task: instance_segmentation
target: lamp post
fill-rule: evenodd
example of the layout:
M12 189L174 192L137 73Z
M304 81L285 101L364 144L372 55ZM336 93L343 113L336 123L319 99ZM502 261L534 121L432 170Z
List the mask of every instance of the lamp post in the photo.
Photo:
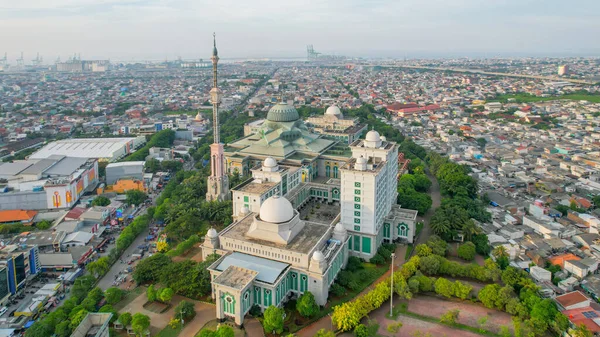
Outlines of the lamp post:
M390 308L390 318L393 317L393 298L394 290L393 292L394 284L394 275L393 271L394 263L395 253L392 253L391 256L391 285Z

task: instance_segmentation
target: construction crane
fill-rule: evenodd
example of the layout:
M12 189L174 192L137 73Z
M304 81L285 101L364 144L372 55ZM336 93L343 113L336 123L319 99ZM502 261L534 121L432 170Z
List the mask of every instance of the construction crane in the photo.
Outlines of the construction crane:
M410 159L406 159L404 153L400 152L399 154L398 152L398 164L399 168L397 178L398 182L399 181L401 177L405 172L406 171L411 160Z
M319 56L321 53L315 51L313 47L313 45L307 45L307 58L309 61L316 60Z
M23 52L21 52L21 54L20 58L17 59L16 62L17 60L17 64L18 66L22 66L24 65L24 61Z
M38 66L42 64L43 60L43 57L40 57L39 53L38 51L36 58L32 60L32 62L34 66Z

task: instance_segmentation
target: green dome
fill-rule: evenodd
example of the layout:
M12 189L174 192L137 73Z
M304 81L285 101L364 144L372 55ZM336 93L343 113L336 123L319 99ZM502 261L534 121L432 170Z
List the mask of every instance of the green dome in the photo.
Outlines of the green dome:
M291 122L295 121L299 119L299 115L296 109L292 106L285 103L278 103L270 109L267 115L267 120L273 122Z

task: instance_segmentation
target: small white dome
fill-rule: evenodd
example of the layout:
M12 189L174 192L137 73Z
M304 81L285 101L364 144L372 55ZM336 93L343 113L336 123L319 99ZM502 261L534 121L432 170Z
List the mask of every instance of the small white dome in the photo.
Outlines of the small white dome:
M370 130L366 135L365 140L368 141L373 142L377 142L381 141L381 139L380 134L376 131L374 130Z
M206 236L210 238L214 238L218 237L218 233L217 232L214 228L210 228L207 233Z
M318 261L318 262L326 260L325 259L325 257L321 251L315 251L312 256L312 258L314 261Z
M329 107L326 110L325 114L328 115L333 115L338 116L342 114L340 109L337 106L333 105Z
M263 167L272 168L276 167L278 165L276 160L271 157L267 157L263 162Z
M261 220L266 222L275 223L281 223L286 222L290 220L294 217L294 210L290 202L285 198L277 196L273 196L265 201L261 206L259 215Z
M241 208L240 213L240 214L245 215L250 213L250 211L248 207L245 206Z
M387 141L387 138L384 136L380 136L380 140L383 141Z
M362 156L361 156L356 160L356 164L365 164L367 163L367 159Z
M341 222L339 222L335 225L334 232L341 233L345 233L347 231L344 227Z

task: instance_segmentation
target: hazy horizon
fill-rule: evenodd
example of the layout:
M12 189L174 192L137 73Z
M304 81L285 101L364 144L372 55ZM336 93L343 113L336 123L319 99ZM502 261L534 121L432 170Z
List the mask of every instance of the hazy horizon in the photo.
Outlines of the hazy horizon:
M0 30L5 32L0 39L0 56L7 52L11 65L24 52L25 63L29 65L39 51L46 63L52 63L59 55L63 61L77 52L84 59L138 60L207 59L212 49L212 32L216 31L220 56L224 59L273 58L302 58L306 56L306 45L312 44L316 51L327 54L369 58L449 58L464 57L481 58L504 57L600 57L600 46L593 42L600 32L600 2L588 0L566 2L555 0L502 0L491 2L471 0L402 0L341 1L329 0L291 0L287 1L261 0L250 2L223 0L217 3L187 0L24 0L20 2L0 0Z

